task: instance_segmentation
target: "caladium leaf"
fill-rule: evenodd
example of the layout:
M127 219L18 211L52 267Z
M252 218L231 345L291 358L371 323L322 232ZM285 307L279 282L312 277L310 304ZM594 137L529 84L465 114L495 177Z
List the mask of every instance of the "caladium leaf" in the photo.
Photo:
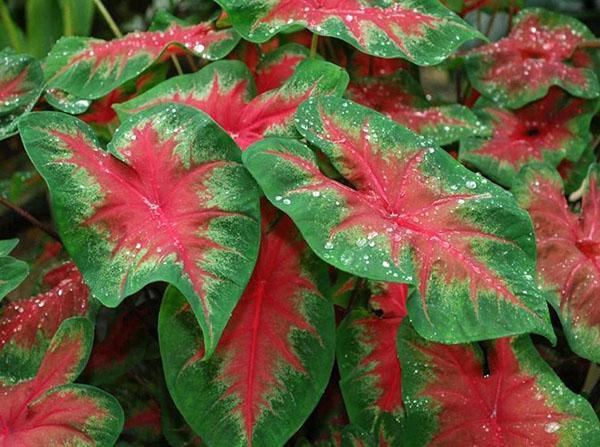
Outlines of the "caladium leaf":
M369 54L390 58L400 57L422 65L438 64L465 42L482 36L458 17L434 0L423 0L416 2L409 0L396 0L385 2L370 0L282 0L275 1L261 0L250 2L245 0L218 0L217 2L227 11L235 28L241 33L243 37L254 42L265 42L277 33L302 26L317 34L339 38Z
M298 429L318 402L327 385L334 359L334 316L332 303L320 294L318 287L326 279L324 267L312 254L287 216L275 221L269 207L263 215L263 232L259 257L252 277L225 330L214 355L208 361L200 361L203 357L202 337L185 301L174 288L167 289L159 319L159 332L167 385L176 404L189 424L209 445L239 445L266 446L283 445Z
M158 106L139 113L119 127L107 151L101 148L92 130L80 120L60 113L41 112L28 115L20 123L21 136L30 158L49 186L58 229L66 248L80 269L93 294L105 305L113 307L149 283L162 280L174 284L187 298L204 332L207 356L213 351L230 314L250 276L258 250L259 228L258 194L256 186L240 162L240 150L230 138L204 113L186 106L172 104Z
M587 175L590 165L596 161L596 156L592 142L584 151L577 161L564 160L556 167L563 180L565 193L570 194L579 189Z
M21 378L31 376L36 370L52 338L62 322L69 318L77 316L89 316L95 311L89 295L89 291L83 280L81 275L73 263L69 262L53 269L47 273L43 279L43 283L50 290L31 297L7 302L0 308L0 369L5 375L9 373L13 376Z
M38 61L28 55L18 54L7 48L0 51L0 139L7 137L15 132L15 121L18 117L32 109L41 94L44 80L42 70Z
M99 389L87 385L72 384L85 365L91 346L93 329L88 319L82 318L72 318L64 322L53 338L36 375L32 378L15 382L5 377L0 377L0 446L74 445L108 447L114 445L123 425L123 412L115 398Z
M407 415L406 446L453 446L457 445L508 446L542 445L547 446L592 445L600 436L600 430L597 418L588 402L568 389L539 355L527 336L499 339L490 342L486 351L488 360L478 345L443 345L430 342L420 338L405 321L399 331L398 354L404 367L402 376L403 394Z
M600 95L600 87L594 69L595 62L589 50L578 49L578 45L588 39L594 39L594 35L581 23L576 19L537 8L530 8L521 11L515 19L515 24L509 36L497 42L474 49L466 55L466 65L469 78L476 89L500 105L512 108L518 108L534 100L544 97L552 85L559 86L575 96L585 98L594 98Z
M220 59L227 55L240 40L236 32L230 29L218 30L210 23L202 23L194 25L184 25L174 21L166 30L130 33L122 38L106 41L94 38L74 37L64 37L59 40L46 59L45 74L49 87L59 89L83 99L95 99L106 95L129 80L135 78L157 61L163 60L170 55L188 51L197 56L210 60Z
M472 135L477 135L485 132L477 116L467 108L457 104L442 106L432 106L427 100L414 79L407 73L402 72L392 77L377 77L363 78L350 83L346 96L356 102L376 110L415 132L420 134L432 140L436 145L446 145Z
M570 345L575 352L595 362L600 362L600 309L598 305L598 297L600 293L600 235L596 227L600 210L599 166L594 164L590 168L580 214L572 213L565 198L561 179L557 172L547 167L535 164L524 168L514 190L519 202L530 214L535 226L538 257L538 274L552 304L561 318L564 330Z
M344 401L352 423L369 430L379 441L379 446L400 446L403 429L404 415L401 393L401 372L400 365L396 352L397 331L406 315L406 301L408 289L405 284L391 283L373 283L371 287L373 291L372 302L383 313L379 317L365 309L357 308L351 311L342 322L337 332L337 357L341 378L340 385L344 397Z
M27 263L9 256L9 254L15 247L18 243L18 239L11 239L9 240L0 240L0 301L10 292L16 288L29 274L29 267Z
M243 63L236 61L220 61L212 64L198 72L169 79L144 94L116 107L118 113L124 115L131 114L160 103L182 103L202 110L211 116L237 143L242 149L267 136L298 136L294 124L294 114L300 104L310 96L322 94L342 94L347 84L347 75L344 70L327 62L311 60L300 64L292 77L285 82L280 88L255 97L255 85L251 74Z
M296 69L301 62L309 58L311 52L305 47L297 44L291 43L282 46L267 54L261 62L257 66L255 75L256 81L256 89L259 94L279 88L293 75Z
M426 337L449 343L469 341L531 331L552 337L546 304L532 279L535 272L535 247L531 223L526 213L518 207L510 194L478 175L470 172L444 151L378 113L340 98L327 97L308 100L297 112L297 126L302 135L325 154L339 173L345 177L344 183L328 178L318 169L314 152L295 140L269 139L257 143L244 153L244 162L271 202L291 216L315 253L339 269L370 279L413 284L416 289L408 303L408 312L418 331Z
M512 111L492 106L483 107L476 112L485 126L493 129L491 138L472 136L461 141L459 157L465 163L476 168L498 183L510 187L516 175L525 164L532 162L545 162L555 167L565 158L574 161L578 160L591 141L590 123L598 108L599 100L585 100L571 97L558 88L552 88L546 97L516 110Z

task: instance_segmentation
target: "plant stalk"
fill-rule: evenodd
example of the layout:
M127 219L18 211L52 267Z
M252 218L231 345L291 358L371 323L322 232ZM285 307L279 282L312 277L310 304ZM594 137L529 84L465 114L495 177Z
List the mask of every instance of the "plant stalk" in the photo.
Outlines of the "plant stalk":
M116 23L106 8L101 0L94 0L96 7L110 28L114 35L118 38L122 38L123 35Z
M583 385L581 392L581 394L587 397L589 396L597 382L600 380L600 366L590 361L590 366Z
M316 57L319 39L319 35L315 34L312 35L312 36L310 52L310 59L315 59Z
M14 50L18 52L22 52L25 50L22 45L21 39L19 38L16 26L10 15L10 12L5 4L4 0L0 0L0 23L2 23L8 35L8 39L10 43Z
M61 242L60 237L56 231L49 226L43 223L23 209L4 198L5 197L0 196L0 204L11 210L16 213L29 222L34 226L40 229L57 241Z

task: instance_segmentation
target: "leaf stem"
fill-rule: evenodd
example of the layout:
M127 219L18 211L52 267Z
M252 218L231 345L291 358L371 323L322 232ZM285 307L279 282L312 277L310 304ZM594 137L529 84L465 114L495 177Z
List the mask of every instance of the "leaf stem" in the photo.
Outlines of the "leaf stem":
M589 396L597 382L600 380L600 366L599 366L593 362L591 362L583 385L581 390L581 394L587 397Z
M23 52L24 50L21 39L20 39L18 34L16 25L12 19L9 10L5 4L4 0L0 0L0 21L3 25L7 32L9 41L14 50L18 52Z
M591 40L586 40L580 43L577 47L577 48L582 49L600 49L600 39L589 39Z
M96 7L103 17L115 36L120 39L123 35L116 23L106 8L101 0L94 0Z
M315 34L312 35L312 36L310 52L310 59L314 59L316 58L317 50L319 39L319 35Z
M9 201L0 195L0 204L11 210L16 213L36 227L40 229L57 241L61 242L60 237L56 231L49 226L45 224L40 221L23 209Z
M183 75L183 71L178 59L177 58L175 55L171 55L171 59L176 70L178 74L179 75Z
M495 22L497 15L497 11L493 11L493 12L490 17L485 33L485 35L489 38Z

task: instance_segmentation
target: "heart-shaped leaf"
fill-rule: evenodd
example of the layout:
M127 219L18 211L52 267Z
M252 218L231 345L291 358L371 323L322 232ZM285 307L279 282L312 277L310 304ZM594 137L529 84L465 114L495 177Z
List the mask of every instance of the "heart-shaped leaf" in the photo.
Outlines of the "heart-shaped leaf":
M86 318L72 318L64 322L54 336L36 375L32 378L15 382L0 376L0 445L7 446L77 445L84 446L110 447L114 445L123 425L123 411L114 397L94 387L72 383L84 367L88 357L93 335L92 326Z
M399 331L398 350L403 369L402 380L403 394L407 415L406 428L407 445L414 446L560 446L578 446L593 445L600 437L600 429L596 415L587 401L569 390L541 358L527 336L490 341L486 350L487 358L478 345L445 345L429 342L417 335L406 321Z
M600 167L595 164L590 167L585 194L582 202L581 213L577 214L570 211L564 195L562 181L559 175L548 167L535 164L524 168L516 185L514 191L521 204L530 214L535 226L538 257L538 273L552 303L560 317L569 344L576 353L595 362L600 362L600 308L598 299L600 295L600 232L597 227L598 217L600 213Z
M424 139L376 112L338 98L327 97L308 100L297 112L297 125L300 132L308 141L319 148L344 178L343 183L326 177L318 168L315 154L308 147L294 140L270 139L257 143L244 153L244 162L271 202L290 215L315 253L331 264L347 272L371 279L413 284L416 289L408 302L408 312L418 331L426 337L449 343L470 341L532 331L552 337L547 307L534 282L535 248L531 223L526 213L518 207L510 194L460 165L443 150L433 147Z
M32 109L41 94L44 80L42 70L38 61L28 55L18 54L7 48L0 51L0 140L13 134L16 129L15 122L18 117Z
M361 78L350 83L346 96L351 100L378 111L413 131L430 139L437 145L446 145L466 137L483 133L482 125L474 113L464 106L456 104L443 106L433 106L428 102L419 85L408 73L401 72L391 77L373 77Z
M38 367L50 341L62 322L70 317L81 316L88 316L93 313L94 307L89 296L89 291L83 280L82 276L73 263L69 262L53 269L46 274L43 280L43 284L50 289L46 292L24 299L20 299L6 302L0 309L0 370L15 377L23 378L32 376Z
M18 243L18 239L11 239L9 240L0 240L0 301L10 292L16 288L29 274L29 267L27 263L9 256L9 253L15 248Z
M120 114L124 116L160 103L180 103L200 109L208 114L244 149L253 143L267 136L298 136L294 124L294 114L300 104L310 96L322 94L342 94L347 84L347 75L344 70L327 62L311 60L302 62L298 67L293 76L278 89L264 93L255 97L255 85L251 73L243 63L236 61L219 61L193 74L175 77L164 82L142 95L115 107Z
M478 110L478 115L485 126L493 129L491 137L486 139L474 136L461 141L459 158L467 164L473 166L498 183L510 187L521 167L530 162L544 161L556 167L564 157L574 162L578 159L591 141L590 123L598 108L599 100L588 101L571 97L558 88L552 88L546 97L514 111L498 108L483 101L479 104L489 105Z
M585 26L576 19L537 8L530 8L522 11L515 19L515 24L509 36L495 43L476 48L466 55L466 65L469 78L476 89L500 105L512 108L518 108L534 100L544 97L552 85L559 86L575 96L585 98L594 98L600 95L600 86L594 70L594 57L586 49L578 49L579 44L595 37Z
M265 42L277 33L302 26L317 34L339 38L367 53L388 58L404 58L421 65L437 64L446 58L465 42L482 36L458 17L434 0L422 0L418 2L411 0L396 0L384 2L373 0L258 0L250 2L246 0L219 0L217 1L229 15L234 26L245 38L254 42Z
M169 287L164 299L159 320L159 331L167 384L174 400L187 421L208 444L218 446L238 445L267 446L283 445L298 429L318 402L328 382L334 358L334 317L332 303L321 296L318 287L326 277L323 266L312 254L287 216L275 220L269 206L263 216L263 234L259 257L252 277L225 330L214 355L208 361L200 361L204 356L201 335L184 299L175 289Z
M351 311L342 322L337 332L337 358L341 376L340 385L348 413L353 424L366 428L380 440L380 445L400 446L404 422L404 414L401 393L401 372L400 365L396 352L397 331L406 314L407 285L392 283L372 283L373 295L371 301L379 307L382 313L380 317L364 309L358 308Z
M131 33L121 38L108 41L93 38L73 37L64 37L59 40L47 57L44 70L49 87L59 89L83 99L95 99L106 95L129 80L135 78L157 61L166 59L170 55L187 51L205 59L212 60L223 58L235 47L239 40L237 33L231 29L217 30L210 22L193 25L185 25L178 21L173 20L168 28L163 30Z
M301 62L309 58L311 52L305 47L294 43L290 43L282 46L267 54L261 62L257 65L256 72L256 89L259 94L282 87L285 83L294 73Z
M116 306L126 297L155 281L166 281L175 285L187 297L204 333L207 356L213 351L222 331L250 276L257 253L259 236L257 187L240 162L240 151L231 138L202 112L182 105L171 104L158 106L139 113L119 127L107 150L102 149L91 129L80 120L60 113L41 112L28 115L20 123L21 136L30 158L49 186L58 229L66 248L80 269L93 294L106 306Z

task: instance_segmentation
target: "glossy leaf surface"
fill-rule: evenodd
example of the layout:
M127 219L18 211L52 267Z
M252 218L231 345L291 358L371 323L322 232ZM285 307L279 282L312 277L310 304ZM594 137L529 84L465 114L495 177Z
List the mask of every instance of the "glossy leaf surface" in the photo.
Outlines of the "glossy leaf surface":
M188 422L208 444L218 446L268 446L281 445L296 432L318 402L327 384L334 359L334 317L332 303L320 294L318 287L323 280L323 266L312 254L287 216L276 220L270 209L263 213L263 234L259 257L252 277L224 332L217 348L210 360L204 361L201 335L185 302L174 288L167 289L159 320L159 330L167 383L176 404Z
M585 98L594 98L600 95L600 87L594 69L594 57L589 50L576 48L586 39L594 39L594 35L581 23L572 18L537 8L530 8L522 11L515 19L515 24L509 36L495 43L476 48L466 55L466 65L469 78L476 89L496 102L510 108L520 107L534 100L544 97L551 86L556 85L566 90L574 96Z
M407 413L407 427L414 427L407 435L407 446L444 446L471 445L494 446L527 446L531 445L558 446L592 445L600 437L600 430L596 415L587 401L569 390L541 358L527 336L494 340L488 344L487 357L477 345L445 345L429 342L418 336L408 324L404 323L399 331L398 346L399 356L403 366L403 396Z
M340 68L330 63L319 61L305 61L298 66L294 74L280 88L255 96L256 87L251 73L243 63L235 61L219 61L196 73L177 77L164 82L140 96L116 108L123 115L133 113L160 103L172 102L184 104L202 110L212 117L238 144L242 149L267 136L298 136L294 124L294 114L300 104L310 96L326 94L342 94L347 84L347 74Z
M169 27L163 30L131 33L121 38L108 41L93 38L73 37L64 37L59 40L48 56L45 67L45 74L49 87L59 89L83 99L95 99L106 95L124 83L136 77L157 61L166 59L170 55L186 51L208 60L220 59L228 54L239 41L239 36L232 29L218 30L208 22L195 25L185 25L173 20Z
M254 42L263 42L280 32L300 25L317 34L339 38L367 53L390 58L395 57L405 58L418 64L426 65L438 63L454 52L465 41L480 37L479 33L434 0L423 0L416 2L409 0L396 0L385 2L373 0L279 0L274 1L260 0L249 2L245 0L219 0L218 3L227 11L233 24L243 37Z
M484 124L492 129L492 136L486 139L475 136L468 138L461 142L460 159L467 164L476 168L498 183L510 187L520 169L527 163L543 161L555 167L565 158L572 161L577 161L591 141L590 124L599 104L597 100L587 101L569 96L557 88L552 88L546 97L514 111L503 109L489 105L478 110L479 117Z
M16 288L27 276L29 272L29 267L27 263L9 256L10 253L18 243L18 239L12 239L10 240L0 240L0 301L10 292Z
M340 269L366 278L412 284L417 288L408 303L408 312L418 331L426 337L446 342L459 342L533 331L550 336L546 304L534 284L535 250L531 222L509 194L458 164L451 156L386 117L350 102L331 97L307 101L297 112L297 126L303 136L322 151L344 179L344 183L326 177L318 168L315 155L307 146L293 140L268 139L256 144L244 153L244 162L271 202L291 216L311 247L321 258Z
M538 257L538 274L551 302L561 319L566 336L573 350L580 355L596 362L600 361L600 308L598 301L600 290L600 232L597 225L600 214L600 191L599 180L600 168L594 164L590 168L580 213L571 212L564 195L561 177L555 171L540 165L533 165L524 169L514 190L521 204L530 214L535 226Z
M167 281L178 287L187 298L204 332L208 356L212 352L251 272L258 248L258 196L255 184L240 163L240 150L224 132L201 111L172 103L138 113L120 127L106 150L101 147L91 129L79 120L61 113L43 112L28 115L20 124L21 135L30 158L49 185L58 229L66 248L80 269L93 294L106 306L115 306L150 282Z
M62 446L71 445L107 447L114 446L123 424L123 413L116 399L99 389L85 385L72 384L83 368L88 357L92 339L92 327L88 320L81 318L74 318L64 322L52 340L36 375L30 379L14 382L4 376L0 378L0 445L17 447L24 446L58 445Z

